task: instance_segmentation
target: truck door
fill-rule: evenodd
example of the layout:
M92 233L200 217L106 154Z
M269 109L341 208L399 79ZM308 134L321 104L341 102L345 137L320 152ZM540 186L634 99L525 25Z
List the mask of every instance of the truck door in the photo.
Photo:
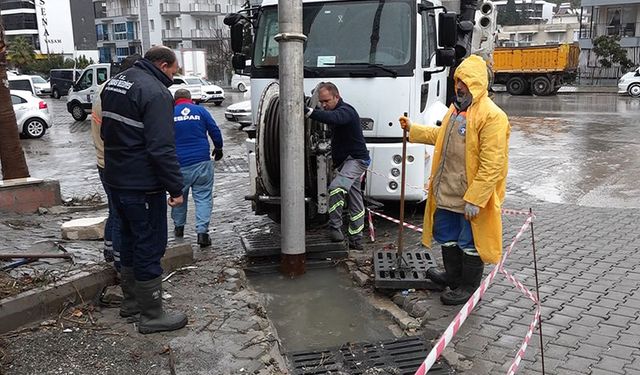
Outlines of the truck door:
M78 81L77 86L77 98L80 100L84 108L87 104L90 109L91 104L97 88L95 79L96 73L95 67L85 70Z

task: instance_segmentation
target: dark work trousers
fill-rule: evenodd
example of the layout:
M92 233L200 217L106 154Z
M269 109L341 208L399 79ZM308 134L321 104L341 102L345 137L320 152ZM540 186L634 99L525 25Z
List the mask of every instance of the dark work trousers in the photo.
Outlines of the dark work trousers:
M103 254L106 262L113 262L115 268L119 273L120 269L120 260L119 249L114 244L117 240L120 234L120 224L118 214L114 206L111 190L104 182L104 169L99 166L98 167L99 176L103 186L103 188L107 197L108 207L108 216L105 224L104 241L104 247Z
M141 191L123 190L112 188L111 190L115 206L118 212L121 222L119 245L115 245L120 249L120 259L123 267L133 267L135 279L139 281L148 281L161 276L163 272L160 261L165 252L167 241L167 205L165 192L146 193Z

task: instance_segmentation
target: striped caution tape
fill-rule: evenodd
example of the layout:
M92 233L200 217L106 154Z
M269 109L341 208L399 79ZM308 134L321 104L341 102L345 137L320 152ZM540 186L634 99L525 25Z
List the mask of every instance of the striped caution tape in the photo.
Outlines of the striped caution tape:
M530 214L510 245L499 263L482 282L478 288L464 305L439 339L429 354L414 375L425 375L442 353L445 348L456 334L463 323L470 314L486 291L498 272L500 271L519 289L536 304L536 312L523 342L513 362L508 371L508 375L514 374L517 369L540 318L540 303L534 295L512 275L507 272L503 267L504 263L518 241L530 225L534 216Z

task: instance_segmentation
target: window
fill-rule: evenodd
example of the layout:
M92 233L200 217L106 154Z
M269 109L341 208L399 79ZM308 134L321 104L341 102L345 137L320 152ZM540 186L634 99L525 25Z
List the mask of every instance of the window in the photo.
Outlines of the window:
M148 22L150 22L150 30L153 31L155 30L155 24L153 19L152 19Z
M113 28L114 40L127 40L127 24L125 23L115 23L117 24L113 24Z
M130 51L128 47L123 47L125 48L116 48L116 61L119 62L120 62L126 58L130 53L129 54Z
M342 2L310 3L305 5L303 15L303 32L308 38L304 46L304 66L334 69L334 64L382 64L388 66L401 66L409 63L413 52L413 42L412 23L408 21L399 22L398 20L409 20L413 19L411 6L404 2L385 2L359 0ZM279 52L274 36L278 33L278 16L276 8L264 8L256 37L254 56L254 63L258 66L270 66L277 65Z
M99 85L103 83L108 79L108 75L107 68L98 68L97 71L97 84Z
M11 95L11 100L13 105L17 105L19 104L26 103L27 101L20 97L16 95Z
M435 15L431 12L423 12L422 15L422 67L426 68L430 66L430 62L431 58L435 52L436 46L436 36L437 36L435 24Z
M11 30L34 29L38 30L37 23L36 14L28 13L23 13L21 14L11 14L3 15L2 18L4 24L5 30L9 31Z
M9 80L9 86L10 90L23 90L33 92L32 86L30 81L27 79L19 79L17 80Z
M108 30L108 26L105 24L98 24L100 25L96 25L96 31L97 41L108 41L109 39Z
M84 90L87 89L93 85L93 70L87 70L81 77L79 80L78 85L80 90Z
M166 30L170 30L171 28L171 21L169 20L165 20L165 28Z
M0 4L0 9L2 10L19 9L35 9L35 5L33 0L30 1L26 0L3 0Z
M106 16L106 3L104 2L95 2L93 3L94 11L94 15L95 19L105 18Z
M40 84L46 84L47 82L46 80L39 76L32 76L32 82Z

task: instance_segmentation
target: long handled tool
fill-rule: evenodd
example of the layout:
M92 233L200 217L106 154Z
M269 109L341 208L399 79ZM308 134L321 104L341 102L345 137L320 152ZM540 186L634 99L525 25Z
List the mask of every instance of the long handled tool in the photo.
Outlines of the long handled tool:
M406 160L406 155L407 133L406 129L403 129L402 146L401 180L400 208L399 225L399 234L397 248L397 254L396 256L398 264L398 268L401 268L403 246L404 212L405 200ZM403 116L408 117L407 111Z

